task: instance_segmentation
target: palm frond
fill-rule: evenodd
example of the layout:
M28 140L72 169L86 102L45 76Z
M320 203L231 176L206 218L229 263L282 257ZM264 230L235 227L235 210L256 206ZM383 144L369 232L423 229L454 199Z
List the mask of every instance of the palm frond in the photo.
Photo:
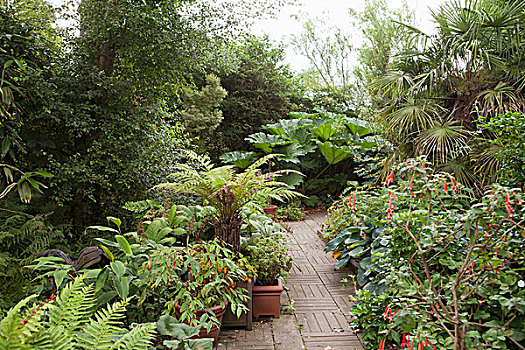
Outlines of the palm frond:
M435 125L436 121L442 120L447 111L434 100L422 99L408 99L400 104L389 108L383 112L387 133L401 139L405 138L414 133L418 133Z
M469 150L468 141L472 133L467 130L454 120L449 120L443 123L435 122L433 126L425 130L418 135L416 142L416 150L418 154L427 156L434 165L446 163L448 160L457 158L467 154Z
M501 167L501 163L497 157L498 153L502 150L502 146L495 144L489 140L485 140L477 143L472 149L470 156L474 164L473 168L476 176L484 186L491 184L497 181L498 177L498 171Z

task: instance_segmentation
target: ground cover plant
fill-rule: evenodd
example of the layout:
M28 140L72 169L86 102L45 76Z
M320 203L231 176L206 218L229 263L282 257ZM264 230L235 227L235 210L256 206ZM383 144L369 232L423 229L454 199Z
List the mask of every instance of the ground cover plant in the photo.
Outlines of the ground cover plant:
M369 349L388 345L431 346L444 349L521 348L525 333L524 325L525 315L524 265L525 261L525 197L520 188L511 188L495 185L480 199L471 198L472 192L456 181L450 174L434 172L425 160L419 159L398 165L385 180L382 188L374 192L356 191L344 199L343 215L344 221L331 226L336 237L327 244L327 250L333 252L339 266L344 266L353 257L360 263L356 281L365 288L357 292L353 324L364 330L364 339Z

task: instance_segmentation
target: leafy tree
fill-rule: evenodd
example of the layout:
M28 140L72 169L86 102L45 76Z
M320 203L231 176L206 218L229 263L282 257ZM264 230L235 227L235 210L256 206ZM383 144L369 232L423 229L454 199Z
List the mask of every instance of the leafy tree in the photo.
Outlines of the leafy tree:
M266 38L259 38L246 35L235 49L235 64L232 70L219 73L224 88L229 92L222 104L223 119L215 132L213 142L208 147L211 157L217 158L226 151L235 150L247 150L251 146L244 140L248 135L261 130L262 125L270 122L274 122L286 116L293 108L294 87L291 80L292 75L288 67L281 63L284 57L283 47L276 47Z
M48 192L42 203L35 202L37 208L44 203L56 203L56 213L63 216L56 221L70 220L80 226L96 221L121 207L124 202L141 198L154 180L167 175L173 165L163 159L162 164L152 164L151 156L158 153L177 154L176 149L189 147L184 135L179 112L181 93L191 80L193 73L215 65L223 66L220 41L230 42L242 24L268 3L271 12L278 3L269 4L266 0L246 4L233 0L215 6L209 1L141 2L116 2L97 0L84 0L74 13L71 34L61 33L57 40L61 45L50 46L50 54L39 56L39 69L32 72L31 79L23 82L24 95L18 99L20 109L24 114L18 135L27 145L27 152L21 159L25 168L42 168L55 175ZM39 4L35 2L16 2L10 10L13 14L18 11L39 14ZM55 19L53 11L49 10L50 15L40 20L51 25ZM26 48L33 51L38 43L28 43ZM172 158L171 163L180 159L180 155ZM10 23L19 20L13 16ZM158 130L166 130L165 136Z
M303 34L293 37L291 43L297 52L308 58L311 68L302 74L303 81L312 92L323 92L333 97L347 110L353 109L353 93L355 88L352 72L351 56L354 49L351 43L351 36L340 28L329 25L322 20L307 20L303 27Z
M219 105L227 94L226 90L220 86L220 79L212 74L206 77L206 86L202 88L198 93L190 90L185 90L183 97L183 105L184 109L182 113L183 122L187 130L194 135L204 138L209 138L214 132L223 119L222 115L222 111L218 109Z
M411 25L414 20L414 14L403 1L401 9L390 9L385 0L368 0L363 11L359 12L350 9L350 15L358 21L354 25L360 29L364 39L360 46L356 49L358 65L353 70L358 88L366 97L370 104L364 111L369 119L375 113L385 97L378 91L372 88L371 84L374 80L383 76L387 73L389 67L397 55L410 50L413 46L409 39L409 29L400 22Z

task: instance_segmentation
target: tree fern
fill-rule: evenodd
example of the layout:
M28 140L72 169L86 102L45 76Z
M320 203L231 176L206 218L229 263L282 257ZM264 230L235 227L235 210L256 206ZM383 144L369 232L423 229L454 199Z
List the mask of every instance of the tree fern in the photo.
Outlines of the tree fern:
M291 170L282 170L263 174L260 168L274 158L280 155L270 154L256 161L240 173L236 173L234 165L229 165L213 168L211 163L206 163L198 170L186 165L179 166L177 172L170 176L175 182L158 185L157 188L169 189L177 193L187 193L197 195L203 198L208 204L216 209L216 213L212 218L212 223L217 237L230 245L234 250L238 250L240 230L242 225L241 210L248 203L254 201L265 202L268 198L280 201L288 200L301 195L290 189L286 183L276 180L280 177L290 173L301 173Z

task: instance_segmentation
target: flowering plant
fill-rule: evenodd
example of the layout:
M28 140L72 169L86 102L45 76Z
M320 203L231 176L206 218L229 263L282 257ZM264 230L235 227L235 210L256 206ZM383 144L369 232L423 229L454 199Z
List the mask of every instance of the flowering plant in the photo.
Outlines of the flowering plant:
M354 324L365 329L364 340L374 347L384 347L388 341L418 349L428 347L463 349L480 348L518 348L525 337L525 289L518 286L525 279L523 265L525 258L525 217L524 196L520 189L511 189L496 185L480 200L471 199L470 193L449 174L433 172L422 158L399 165L387 178L382 189L374 193L354 193L348 212L351 224L356 227L364 227L368 224L383 225L384 229L377 239L386 243L382 250L372 251L370 260L377 268L372 271L377 274L372 280L385 283L385 292L378 297L368 291L359 292L356 299L361 302L352 310L356 317Z
M207 310L220 305L223 309L228 304L234 314L238 316L247 310L245 303L248 299L247 290L236 286L238 280L249 280L253 277L249 271L253 270L244 259L236 259L233 253L222 245L224 244L216 239L209 242L202 242L186 247L163 247L151 255L149 260L143 266L144 271L149 271L148 285L151 289L167 286L169 298L166 305L171 312L177 305L180 309L180 321L186 322L192 326L202 325L210 330L213 325L218 325L219 321L212 312L204 313L199 320L196 316L196 312L203 309Z

